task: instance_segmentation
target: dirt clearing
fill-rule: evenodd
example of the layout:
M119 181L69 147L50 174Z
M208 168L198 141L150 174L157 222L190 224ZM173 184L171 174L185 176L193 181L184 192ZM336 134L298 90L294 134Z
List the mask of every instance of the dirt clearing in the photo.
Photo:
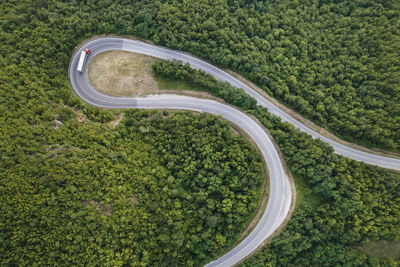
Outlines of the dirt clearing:
M97 90L110 95L123 96L128 96L132 95L153 93L159 90L156 80L153 78L151 65L156 59L152 57L140 54L121 51L110 51L99 54L91 60L88 69L88 76L91 83Z

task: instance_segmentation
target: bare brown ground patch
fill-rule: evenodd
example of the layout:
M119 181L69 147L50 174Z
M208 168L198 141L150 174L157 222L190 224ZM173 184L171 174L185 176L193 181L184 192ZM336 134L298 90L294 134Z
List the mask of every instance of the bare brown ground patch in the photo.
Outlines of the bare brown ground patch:
M133 195L128 197L128 198L131 202L133 205L137 205L138 201L138 199L136 195L137 194L133 194Z
M102 215L108 216L112 216L113 212L113 207L112 203L105 205L100 204L98 201L92 200L87 200L82 202L85 207L93 206L96 210L101 212Z
M121 51L110 51L99 54L91 60L88 69L88 76L90 81L95 88L100 91L107 94L119 96L126 96L144 93L153 93L158 90L158 85L152 75L151 65L156 59L152 57L140 54Z
M123 114L124 115L122 112L121 114L115 115L114 115L116 119L112 121L111 122L114 128L118 125L123 118Z

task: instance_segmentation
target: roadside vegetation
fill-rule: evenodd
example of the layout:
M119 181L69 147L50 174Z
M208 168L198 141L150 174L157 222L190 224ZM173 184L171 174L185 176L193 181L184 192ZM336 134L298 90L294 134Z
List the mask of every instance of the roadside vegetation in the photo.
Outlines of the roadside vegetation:
M355 0L335 1L331 0L301 1L296 0L272 1L247 0L183 1L170 0L168 1L143 1L136 6L145 5L137 14L126 10L115 25L104 25L105 29L112 27L119 33L132 34L149 39L158 44L177 49L187 51L221 66L237 71L258 85L275 98L301 114L345 140L369 147L375 147L400 152L400 20L400 1ZM91 6L87 9L93 12L101 7ZM95 27L101 32L112 32L107 30ZM97 18L97 22L102 25L103 18ZM106 6L113 9L118 5Z
M288 0L282 1L234 0L200 1L177 1L171 0L160 3L157 7L154 16L149 16L146 21L150 31L147 36L158 43L181 50L185 50L242 74L260 86L274 97L313 121L346 140L368 146L379 147L399 152L400 146L400 1L355 0L335 1L329 0L307 1Z
M74 265L82 263L119 266L134 261L137 265L172 263L200 264L223 250L235 238L216 235L193 252L191 246L215 231L205 225L208 206L202 206L189 216L204 219L196 223L202 227L193 240L181 243L182 233L178 220L168 224L170 218L190 200L181 199L175 208L175 197L162 202L174 184L162 175L171 170L156 152L161 143L149 143L142 131L152 133L167 142L170 134L166 129L173 120L136 111L127 114L116 130L105 131L103 124L114 119L112 112L84 104L72 91L67 80L68 63L76 45L83 40L97 34L121 34L142 37L167 46L188 51L240 72L263 87L266 91L313 120L348 140L398 151L400 146L399 128L399 3L395 1L244 1L231 0L227 1L123 1L14 1L0 2L1 45L0 76L0 237L1 265ZM245 109L256 116L274 137L295 177L306 184L304 199L298 204L290 222L277 237L256 256L243 264L250 266L281 265L395 265L394 260L377 258L358 250L359 245L369 240L399 240L399 175L334 155L330 147L299 132L261 108L252 106L249 98ZM203 123L215 119L179 113L175 121L189 124L198 120ZM150 187L140 192L131 182L136 177ZM160 224L173 238L169 239L155 231ZM223 98L240 107L241 103L228 93ZM181 140L187 154L192 142ZM147 205L146 197L153 197L160 201ZM162 184L161 193L150 196L142 192L157 192ZM85 118L78 125L76 114ZM180 244L190 246L177 251ZM136 121L135 116L142 117L145 121ZM210 138L219 138L208 132ZM207 135L199 129L198 134ZM158 180L158 169L162 177Z
M184 65L177 61L160 61L153 63L153 70L159 75L173 79L180 79L190 83L195 87L203 89L223 99L228 103L238 106L254 116L267 128L279 146L291 171L295 177L296 187L299 191L300 197L293 215L288 224L276 238L257 255L244 262L244 266L282 266L293 265L310 266L351 264L356 266L377 265L396 265L396 253L387 253L387 248L383 246L379 249L379 242L368 243L369 240L395 240L391 244L395 247L399 245L400 233L400 199L398 193L400 189L400 175L348 159L335 154L330 146L301 132L288 123L282 123L279 118L270 115L266 109L255 104L255 100L241 90L219 81L202 71L192 69L188 64ZM360 248L357 244L367 243ZM367 249L374 245L374 249Z

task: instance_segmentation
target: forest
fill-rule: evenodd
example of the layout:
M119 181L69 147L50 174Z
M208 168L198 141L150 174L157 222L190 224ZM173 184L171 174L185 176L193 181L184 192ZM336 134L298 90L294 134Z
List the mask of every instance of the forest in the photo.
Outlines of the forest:
M196 115L188 112L148 111L131 110L125 112L125 117L118 127L110 128L94 122L77 122L73 113L60 117L62 125L55 129L49 122L39 122L34 125L23 125L14 130L29 132L33 135L28 138L19 138L2 147L0 201L0 244L0 261L2 266L58 265L167 266L198 266L206 263L233 245L257 209L265 178L260 154L240 135L235 134L228 123L215 116L202 114ZM9 134L17 135L9 130Z
M398 265L393 259L377 259L358 250L354 245L370 240L400 240L400 175L336 155L331 147L319 140L314 140L308 135L301 132L288 123L282 123L279 118L269 114L266 108L254 105L255 99L229 84L215 80L212 76L201 71L192 69L188 64L183 65L177 61L157 61L152 65L155 73L171 79L181 79L218 97L222 98L226 102L241 108L256 117L270 132L279 146L292 173L297 179L307 184L307 189L304 193L304 200L297 204L295 211L290 221L281 234L274 238L272 244L265 247L259 254L245 262L243 266L286 266L290 265L301 266L340 266L348 264L355 266Z
M259 1L255 0L237 1L233 0L203 1L176 1L172 0L161 3L155 16L146 25L152 29L161 27L161 31L149 36L157 43L181 50L185 50L217 64L238 71L260 86L277 99L333 133L349 141L400 152L400 1L388 1L358 0L352 1L314 0Z
M72 3L36 1L32 2L1 2L1 26L0 113L0 266L60 265L65 266L89 265L132 266L198 266L210 261L236 243L237 239L256 211L266 177L260 155L242 136L234 132L229 124L214 116L184 112L142 111L134 110L122 111L124 118L117 127L113 128L114 111L100 109L85 104L74 94L68 82L67 71L69 60L78 39L83 37L82 32L90 32L88 26L95 22L80 23L68 17L76 6ZM51 4L57 12L49 12Z
M56 1L34 0L30 1L8 1L2 4L2 55L10 48L15 51L10 56L11 62L16 63L23 54L35 50L46 57L56 57L58 62L45 62L61 66L68 61L71 49L77 45L77 41L98 34L126 34L148 39L158 44L190 52L223 67L227 67L246 76L280 101L342 138L365 145L400 152L400 2L393 0L386 1L368 0L295 0L273 1L248 0L156 1L145 0L132 2L127 0L115 2L107 0L89 1ZM24 43L17 42L17 34L32 41Z
M237 137L221 141L215 131L229 136L229 128L222 122L211 116L200 117L186 113L170 114L129 111L121 125L114 130L104 128L113 118L113 112L86 105L74 94L68 83L67 72L70 57L80 41L97 34L120 34L149 39L158 44L187 51L244 74L282 102L347 140L395 151L400 150L399 52L399 1L300 1L296 0L274 1L228 0L224 1L117 1L14 1L0 1L0 51L0 192L0 236L1 266L43 264L70 265L75 262L144 265L164 261L171 264L199 265L230 246L244 226L230 224L231 217L210 215L211 210L229 210L230 202L220 208L201 204L203 191L185 191L191 184L179 184L186 175L193 175L196 183L220 183L218 176L204 180L190 171L199 167L197 160L168 157L173 166L162 160L168 156L167 147L173 151L189 153L190 146L205 136L215 141L214 145L232 149L232 157L237 156L246 167L247 186L240 186L241 193L227 184L215 200L227 193L234 202L237 195L248 195L248 209L240 207L230 215L248 220L258 198L253 195L260 187L259 174L260 164L253 150ZM190 81L254 115L272 134L297 182L305 183L306 188L289 223L277 237L257 255L245 262L245 266L319 265L394 266L400 262L391 259L377 258L358 250L356 245L369 240L399 240L400 196L399 175L335 155L330 147L272 116L263 108L255 107L252 100L228 87L198 73L199 80L185 76ZM197 225L189 237L176 230L185 227L180 216L193 217L188 226ZM185 131L189 134L194 128L197 132L180 142L181 147L172 147L176 137L171 132ZM154 225L163 225L164 231L175 237L167 245L166 236L155 231ZM198 128L197 123L209 123L210 133ZM149 202L146 197L158 198L164 206ZM85 118L85 123L75 122L76 115ZM178 79L172 66L168 75ZM168 123L177 124L183 128L171 129ZM159 143L146 139L146 132ZM135 177L146 183L142 185L134 182ZM199 197L199 202L192 201L194 196ZM158 192L150 196L143 192ZM227 232L229 225L236 230Z

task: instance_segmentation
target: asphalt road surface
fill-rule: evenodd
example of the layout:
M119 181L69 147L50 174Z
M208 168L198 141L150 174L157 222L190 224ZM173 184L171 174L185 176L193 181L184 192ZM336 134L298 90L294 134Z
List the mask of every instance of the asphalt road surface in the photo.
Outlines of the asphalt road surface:
M219 80L226 81L235 86L243 89L257 100L258 104L267 108L273 114L281 117L283 121L289 122L299 129L330 144L338 154L360 161L390 169L400 170L400 160L376 155L351 148L324 137L296 120L249 87L224 71L202 60L185 53L145 43L140 41L121 38L99 38L85 43L73 56L70 63L69 73L70 83L77 95L90 105L106 108L176 109L189 110L216 114L240 127L252 138L262 154L269 170L270 182L269 200L265 211L261 219L255 228L246 238L230 251L206 266L230 266L240 261L258 247L266 239L272 235L283 222L287 215L291 204L291 193L289 180L273 143L263 129L251 118L233 107L211 100L199 99L191 97L175 95L155 95L144 97L116 97L103 94L94 89L88 80L86 67L91 58L100 53L112 50L122 50L144 54L163 59L176 59L185 63L189 62L192 67L209 73ZM77 70L80 52L83 48L89 48L91 53L85 63L84 73L80 74Z

